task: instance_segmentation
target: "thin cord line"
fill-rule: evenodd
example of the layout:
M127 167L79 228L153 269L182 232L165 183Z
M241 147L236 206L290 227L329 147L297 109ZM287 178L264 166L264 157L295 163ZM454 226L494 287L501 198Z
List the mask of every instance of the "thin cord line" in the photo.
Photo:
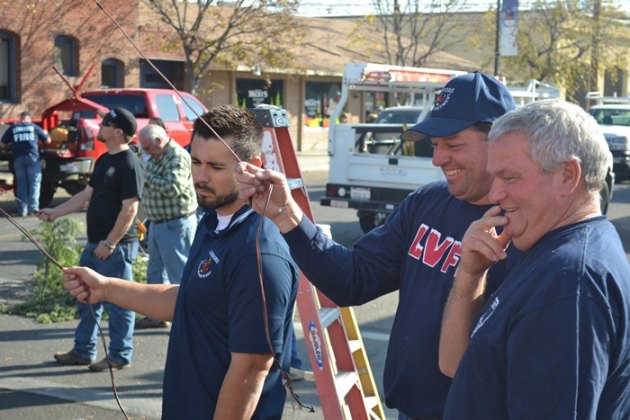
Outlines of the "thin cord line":
M0 213L14 226L38 249L40 253L54 265L63 271L64 267L52 256L36 238L13 217L4 210L5 209L0 208ZM109 368L113 391L114 396L117 403L126 420L129 420L128 415L123 406L119 398L114 378L112 365L108 355L107 346L105 339L105 336L99 323L97 321L96 323L104 350ZM88 303L87 304L93 317L96 322L96 315L92 305Z
M96 4L119 29L132 46L160 76L171 88L179 97L182 101L211 131L227 148L239 163L241 160L233 150L215 130L204 120L200 116L186 101L178 90L170 81L136 45L118 22L97 0L94 0Z
M294 392L292 386L292 381L287 373L281 366L271 343L265 293L262 274L262 256L260 250L260 235L267 207L270 200L272 189L272 184L270 186L264 209L260 217L256 238L257 260L259 271L259 281L261 289L263 308L264 313L263 317L264 321L267 342L271 353L284 379L291 394L301 407L309 409L314 413L314 408L305 406ZM175 86L168 79L137 46L122 27L112 15L108 13L98 0L94 0L97 5L117 27L132 46L176 93L181 99L184 104L201 120L232 154L236 158L238 162L242 162L240 158L221 136L188 104Z

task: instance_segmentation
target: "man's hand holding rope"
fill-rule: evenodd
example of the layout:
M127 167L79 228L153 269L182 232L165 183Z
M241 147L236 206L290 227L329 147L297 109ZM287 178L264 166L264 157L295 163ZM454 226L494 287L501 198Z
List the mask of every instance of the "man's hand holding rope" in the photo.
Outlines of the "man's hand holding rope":
M253 209L259 214L263 214L275 223L283 234L297 227L303 218L303 212L292 197L286 178L282 173L267 169L263 169L245 162L241 162L236 165L237 180L239 184L240 198L249 202Z
M109 279L91 269L84 267L71 267L63 270L64 286L72 296L82 303L94 304L106 300L106 290Z

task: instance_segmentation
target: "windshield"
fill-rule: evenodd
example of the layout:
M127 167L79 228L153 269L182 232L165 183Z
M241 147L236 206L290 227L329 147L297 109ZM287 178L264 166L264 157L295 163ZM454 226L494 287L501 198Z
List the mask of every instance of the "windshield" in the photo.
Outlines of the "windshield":
M418 121L421 110L383 110L374 121L374 123L387 124L414 124Z
M104 95L82 94L83 97L110 109L118 107L122 107L133 113L136 118L148 118L148 112L145 97L142 95L132 95L118 93L114 95ZM81 118L95 118L95 112L81 112Z
M607 125L613 125L630 126L630 109L592 109L588 112L594 117L598 124Z

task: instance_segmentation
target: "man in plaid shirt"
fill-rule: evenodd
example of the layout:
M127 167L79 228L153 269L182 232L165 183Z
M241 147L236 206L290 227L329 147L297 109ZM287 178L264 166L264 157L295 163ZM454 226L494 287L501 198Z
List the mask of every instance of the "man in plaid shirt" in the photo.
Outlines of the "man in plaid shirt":
M191 160L188 152L168 136L165 130L160 126L149 124L139 132L139 145L150 158L146 163L144 190L141 199L142 210L150 225L148 236L148 245L149 259L147 271L147 283L179 283L196 230L197 222L195 213L198 206L191 174ZM152 328L167 327L169 323L147 317L136 321L136 328Z

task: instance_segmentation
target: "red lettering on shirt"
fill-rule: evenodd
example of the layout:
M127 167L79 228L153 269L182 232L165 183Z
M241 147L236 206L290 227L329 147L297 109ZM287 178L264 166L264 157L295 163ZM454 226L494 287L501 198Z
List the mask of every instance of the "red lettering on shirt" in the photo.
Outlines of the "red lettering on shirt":
M454 239L448 236L441 244L440 241L441 233L433 229L432 229L426 240L424 255L422 259L423 263L431 267L435 267L445 254L448 249L454 241Z
M453 244L443 265L442 264L441 272L446 273L450 267L455 267L458 263L460 259L461 253L461 242L458 241Z
M419 260L421 256L423 251L423 247L420 242L428 230L428 226L422 224L418 229L418 230L410 248L408 254L414 258Z
M441 233L435 229L431 229L425 224L421 224L408 251L408 255L428 266L434 268L444 259L444 261L440 267L441 272L446 273L451 267L455 267L459 262L461 254L461 242L457 241L453 238L448 236L440 243Z

